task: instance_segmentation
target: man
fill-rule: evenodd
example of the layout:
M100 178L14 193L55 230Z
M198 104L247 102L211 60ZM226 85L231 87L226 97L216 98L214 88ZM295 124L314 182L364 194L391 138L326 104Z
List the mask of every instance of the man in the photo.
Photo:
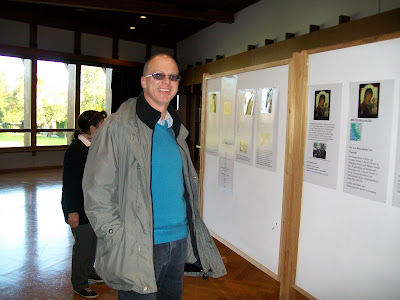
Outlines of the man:
M196 172L191 161L187 145L185 140L189 132L181 123L177 113L169 104L177 92L180 78L176 62L169 55L161 54L151 58L146 62L141 80L143 91L138 97L127 100L107 121L96 133L92 143L87 161L83 182L85 197L85 211L98 238L96 269L107 285L118 290L118 299L181 299L184 268L191 274L218 277L225 275L226 271L219 253L199 214L198 184Z

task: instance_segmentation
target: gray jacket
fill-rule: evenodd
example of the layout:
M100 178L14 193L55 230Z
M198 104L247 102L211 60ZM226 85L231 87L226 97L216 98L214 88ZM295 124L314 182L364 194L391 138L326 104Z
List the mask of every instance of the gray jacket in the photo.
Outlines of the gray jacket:
M151 161L153 129L161 114L152 108L141 94L136 98L132 98L123 103L117 112L109 117L105 123L97 130L91 144L83 178L83 185L86 213L98 239L96 258L96 270L109 287L120 290L133 290L139 293L152 293L157 291L153 262L153 221L151 187ZM174 120L173 130L182 155L185 187L185 197L187 205L187 215L189 230L187 263L192 276L194 270L201 271L210 277L219 277L226 274L225 266L208 230L199 215L199 202L197 174L191 161L188 148L185 140L188 134L187 129L182 125L174 108L168 108Z

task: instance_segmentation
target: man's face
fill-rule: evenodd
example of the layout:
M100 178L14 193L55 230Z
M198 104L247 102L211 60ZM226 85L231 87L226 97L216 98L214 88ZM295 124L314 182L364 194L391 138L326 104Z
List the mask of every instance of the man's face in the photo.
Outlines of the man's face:
M168 76L169 75L178 75L179 71L176 62L171 58L167 56L161 55L155 57L149 62L148 69L145 75L149 75L155 73L163 73L168 75L162 80L157 80L153 77L146 77L142 76L141 80L141 84L144 92L144 95L149 104L156 110L163 111L167 108L169 103L176 94L178 89L179 81L171 81Z

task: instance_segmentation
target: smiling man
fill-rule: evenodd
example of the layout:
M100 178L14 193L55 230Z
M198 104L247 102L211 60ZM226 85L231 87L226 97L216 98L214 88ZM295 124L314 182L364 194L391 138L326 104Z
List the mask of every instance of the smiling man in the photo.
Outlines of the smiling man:
M136 98L129 99L123 103L117 112L109 117L93 138L86 165L83 183L85 198L85 211L98 238L96 270L109 286L118 290L118 299L181 299L184 269L191 275L218 277L225 275L226 271L219 253L210 235L199 214L198 181L196 172L192 163L186 141L188 131L181 123L177 112L168 104L177 93L180 77L178 67L174 59L163 53L150 58L145 64L141 84L144 91Z

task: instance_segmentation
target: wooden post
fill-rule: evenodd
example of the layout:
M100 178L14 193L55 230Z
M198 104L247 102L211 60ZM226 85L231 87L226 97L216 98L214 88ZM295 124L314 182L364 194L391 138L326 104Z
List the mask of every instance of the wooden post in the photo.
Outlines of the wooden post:
M81 53L81 32L79 31L75 31L74 34L74 54L76 54L80 55Z
M112 58L115 59L119 59L119 39L115 37L114 36L113 41Z
M30 48L32 48L36 49L38 45L37 44L37 25L35 24L30 24L30 39L29 44Z
M281 233L281 239L279 265L280 289L280 299L284 300L289 299L295 299L296 292L293 287L295 283L296 274L298 243L300 220L301 204L303 181L303 170L306 132L308 71L308 55L305 50L300 53L294 53L291 61L289 64L289 83L287 113L286 144L284 182Z
M202 97L201 102L202 100L201 111L201 122L200 151L200 157L199 180L199 198L200 212L200 216L203 217L203 199L204 195L203 191L204 185L204 170L205 148L205 137L206 123L207 89L207 82L206 77L210 74L206 73L203 73L202 86Z

